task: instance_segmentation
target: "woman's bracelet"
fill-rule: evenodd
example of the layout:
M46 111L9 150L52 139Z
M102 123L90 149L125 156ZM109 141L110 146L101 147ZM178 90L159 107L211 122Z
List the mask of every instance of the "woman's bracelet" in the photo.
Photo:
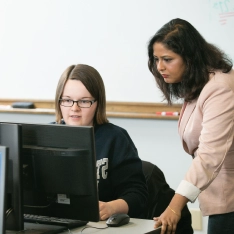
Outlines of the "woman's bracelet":
M167 207L175 214L180 217L181 216L174 211L176 210L174 210L169 206Z

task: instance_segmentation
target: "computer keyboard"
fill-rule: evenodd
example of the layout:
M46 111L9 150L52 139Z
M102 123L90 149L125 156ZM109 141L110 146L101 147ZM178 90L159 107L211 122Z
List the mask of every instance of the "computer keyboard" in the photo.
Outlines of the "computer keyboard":
M52 217L37 215L28 214L24 214L24 222L34 223L45 224L49 224L53 225L64 226L68 228L74 228L86 225L88 222L89 221L85 221L69 219L62 218Z

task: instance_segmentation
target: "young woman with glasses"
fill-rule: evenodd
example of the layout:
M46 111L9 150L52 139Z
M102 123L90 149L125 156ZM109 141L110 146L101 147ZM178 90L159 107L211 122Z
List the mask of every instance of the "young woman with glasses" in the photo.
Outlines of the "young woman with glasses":
M146 204L148 194L144 175L142 169L142 163L140 159L136 148L126 130L108 122L106 115L106 100L104 83L100 75L97 70L90 66L82 64L70 66L64 71L58 83L55 100L56 124L64 124L78 126L94 126L96 153L97 176L98 182L100 219L105 220L115 213L127 213L131 217L140 218L142 214Z

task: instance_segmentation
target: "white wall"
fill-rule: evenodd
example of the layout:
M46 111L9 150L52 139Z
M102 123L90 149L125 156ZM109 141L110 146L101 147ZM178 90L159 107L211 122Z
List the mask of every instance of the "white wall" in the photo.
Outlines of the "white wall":
M0 98L53 99L57 82L61 74L66 67L72 64L85 63L93 66L99 71L103 78L106 86L108 101L158 102L162 101L161 94L155 84L154 80L147 67L147 44L149 40L161 26L173 18L178 17L188 20L198 29L207 40L218 45L234 58L234 35L233 31L234 25L234 0L109 0L9 0L0 0L0 77L1 81L0 90Z
M126 129L137 147L139 155L143 160L149 161L157 165L164 173L167 181L171 188L176 189L179 183L184 176L191 162L191 156L188 155L183 151L177 130L177 120L160 120L138 119L112 118L108 118L111 122ZM54 117L51 115L41 115L19 114L14 114L0 113L0 120L4 122L14 122L44 123L48 123L54 121ZM196 234L206 234L207 226L207 218L203 218L203 230L193 232ZM188 203L189 208L200 208L197 200L194 204Z

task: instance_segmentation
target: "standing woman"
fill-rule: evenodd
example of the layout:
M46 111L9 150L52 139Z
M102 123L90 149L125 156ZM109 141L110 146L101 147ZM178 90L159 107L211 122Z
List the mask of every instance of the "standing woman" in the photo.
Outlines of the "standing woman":
M94 126L96 153L96 161L99 198L99 211L101 220L105 220L115 213L125 213L134 218L140 218L143 213L147 200L148 195L145 178L142 169L142 163L140 159L136 148L132 140L125 129L110 123L107 119L106 114L106 100L104 83L98 71L89 65L81 64L69 66L62 74L57 86L55 101L56 123L77 126Z
M148 63L149 69L154 76L158 86L168 103L172 104L173 100L180 99L184 101L180 116L178 125L180 137L185 151L192 156L192 163L185 176L179 185L174 196L166 210L159 217L153 218L156 222L155 227L162 225L162 233L170 234L175 232L177 224L180 218L182 209L188 201L193 202L198 198L203 216L209 216L208 230L208 234L229 234L234 232L234 145L233 141L234 135L234 73L231 60L217 47L207 42L195 28L187 21L180 19L173 19L156 32L148 44L148 54L149 58Z

